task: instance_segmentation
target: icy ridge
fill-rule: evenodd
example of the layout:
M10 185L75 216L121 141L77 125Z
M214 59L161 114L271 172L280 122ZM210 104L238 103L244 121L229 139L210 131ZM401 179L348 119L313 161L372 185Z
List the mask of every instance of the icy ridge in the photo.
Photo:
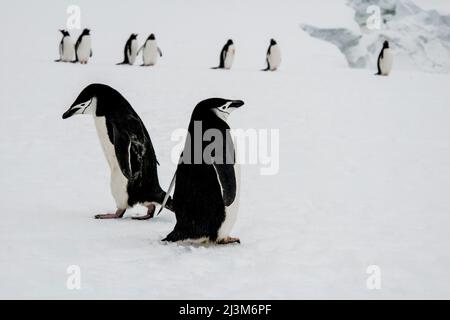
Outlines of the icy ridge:
M403 68L415 68L425 71L431 72L446 73L450 72L450 16L441 14L434 10L424 10L419 7L409 0L349 0L347 4L355 11L354 18L360 29L358 33L344 28L322 28L305 24L301 26L310 36L333 43L344 54L350 67L357 68L375 68L378 54L383 41L388 40L394 50L396 57L395 63ZM371 21L371 16L375 16L371 6L377 6L379 10L380 23L378 29Z

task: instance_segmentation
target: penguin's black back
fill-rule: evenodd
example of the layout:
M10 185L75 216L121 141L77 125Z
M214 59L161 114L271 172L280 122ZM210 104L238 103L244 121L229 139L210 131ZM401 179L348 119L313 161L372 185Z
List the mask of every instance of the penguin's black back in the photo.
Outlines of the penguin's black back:
M105 112L107 130L109 139L114 146L121 171L128 180L127 190L129 198L127 203L131 206L138 203L153 202L162 203L165 193L160 186L158 178L157 167L158 163L151 139L149 134L140 118L125 98L118 92L111 88L113 91L105 97L99 98L104 100L99 102L106 106L114 106L109 112Z
M384 55L384 50L390 46L386 40L383 44L383 48L381 50L377 60L377 70L378 68L376 75L380 75L382 74L380 66L381 59L383 59Z
M117 64L129 64L128 53L128 51L131 51L131 43L134 38L133 39L133 35L131 35L127 41L124 48L124 58L123 62Z
M222 49L220 56L220 61L219 68L224 68L225 64L225 60L227 52L229 48L229 46L233 44L232 42L228 41L224 46Z

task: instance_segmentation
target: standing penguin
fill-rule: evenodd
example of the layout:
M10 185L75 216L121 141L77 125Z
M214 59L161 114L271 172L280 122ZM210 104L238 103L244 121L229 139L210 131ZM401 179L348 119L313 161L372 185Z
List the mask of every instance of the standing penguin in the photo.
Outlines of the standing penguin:
M220 62L218 67L214 67L211 69L225 69L229 70L232 66L234 60L235 52L235 47L233 41L234 40L229 39L222 49L220 55Z
M155 210L155 203L162 203L166 194L161 188L158 180L157 167L158 163L149 134L141 120L128 102L119 92L104 84L91 84L82 91L68 110L61 117L65 119L77 114L93 114L97 131L102 147L111 170L111 191L116 203L117 209L114 214L101 214L94 217L101 219L121 218L127 209L137 204L142 204L148 208L147 215L137 219L147 219L152 218ZM171 198L167 204L167 208L171 209Z
M84 29L83 31L77 40L76 44L75 45L75 56L76 58L74 62L79 62L82 64L87 64L88 61L91 56L92 58L91 38L89 29Z
M125 45L124 52L124 58L123 62L117 63L117 65L127 64L132 65L134 64L137 54L138 47L137 38L137 34L131 34Z
M393 61L393 55L392 51L389 46L389 42L388 41L384 41L382 50L381 51L378 57L377 64L378 71L375 75L381 75L388 76L390 73L392 69Z
M156 64L158 59L158 57L162 57L162 53L156 42L155 36L152 32L140 49L139 50L137 54L139 54L141 50L143 52L142 56L143 60L143 62L142 66L152 66Z
M173 202L177 222L175 228L163 241L177 241L212 242L223 244L239 242L239 238L231 238L229 234L235 222L238 206L240 183L239 169L235 159L235 151L227 119L230 113L244 104L241 100L229 100L218 98L212 98L200 102L195 108L192 114L188 129L188 135L184 149L174 177L167 193L167 198L175 183ZM207 142L203 140L214 141Z
M269 47L267 51L266 57L267 67L262 71L276 71L280 65L281 63L281 54L279 46L275 40L271 38Z
M66 30L59 30L62 34L62 38L59 45L59 52L60 58L55 62L70 62L74 60L74 56L75 52L74 44L68 31Z

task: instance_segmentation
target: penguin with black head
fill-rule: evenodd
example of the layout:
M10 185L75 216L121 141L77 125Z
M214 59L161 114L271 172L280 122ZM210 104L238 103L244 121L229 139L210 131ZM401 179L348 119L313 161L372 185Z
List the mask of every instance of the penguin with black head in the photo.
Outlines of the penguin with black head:
M67 111L63 114L62 118L66 119L79 114L89 114L93 116L98 136L111 171L111 191L116 203L117 209L115 213L101 214L94 216L98 219L107 219L122 218L127 209L137 204L142 204L148 208L147 214L136 219L148 219L153 217L155 209L155 204L162 204L166 194L160 187L157 170L158 161L149 135L143 123L128 101L116 90L104 84L90 84L82 91ZM168 209L172 210L172 200L168 199L165 204Z
M138 51L137 54L139 54L142 50L142 54L143 64L140 66L153 66L157 64L158 58L162 57L162 52L160 48L158 46L155 35L152 32Z
M267 67L261 71L276 71L279 67L281 63L281 52L279 46L275 40L271 38L270 42L266 55L266 59Z
M137 34L132 33L134 34L131 34L127 41L125 45L124 52L124 60L121 62L116 64L118 65L122 65L126 64L133 65L136 59L138 49Z
M61 29L63 30L58 30L62 33L62 38L59 45L59 52L60 58L55 62L72 62L74 59L75 50L73 41L68 31Z
M392 69L393 61L393 54L388 41L384 41L382 50L381 51L378 57L377 62L377 66L378 70L376 74L377 75L381 75L388 76L390 73Z
M82 64L87 64L90 57L92 57L91 39L90 30L86 28L82 31L82 32L80 36L79 36L75 45L75 61L72 62L79 62Z
M187 241L196 243L211 242L220 244L239 243L240 239L229 236L235 222L239 203L240 183L239 169L235 156L235 148L227 121L230 113L243 105L243 101L218 98L212 98L200 102L193 111L190 121L185 146L166 198L175 184L173 200L173 205L177 221L174 229L163 241L175 242L180 241Z
M234 60L235 52L235 47L234 43L232 39L229 39L223 47L220 53L220 62L218 67L214 67L211 69L224 69L228 70L231 69Z

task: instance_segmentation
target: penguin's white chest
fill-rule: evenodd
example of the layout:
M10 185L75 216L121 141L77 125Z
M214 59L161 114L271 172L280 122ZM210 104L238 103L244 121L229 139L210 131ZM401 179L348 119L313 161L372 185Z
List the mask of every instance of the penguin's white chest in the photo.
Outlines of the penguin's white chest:
M232 66L234 59L235 53L235 49L234 45L230 45L226 53L224 63L224 68L226 69L230 69Z
M271 47L270 53L268 57L268 59L270 70L274 70L278 69L281 63L281 54L279 46L276 44Z
M144 48L143 49L143 61L144 65L148 66L155 65L158 59L159 53L157 44L155 40L148 40Z
M239 164L235 164L234 166L236 181L236 194L235 198L233 202L229 207L225 207L225 218L218 232L218 239L223 239L229 236L232 229L236 221L239 208L240 188L240 168Z
M134 64L136 59L138 49L138 45L137 40L132 40L130 46L130 52L127 52L128 58L128 60L130 64Z
M115 151L114 145L110 141L108 136L105 117L94 117L95 121L96 130L103 150L106 158L111 170L111 191L116 203L117 208L122 209L128 208L128 194L127 189L128 181L121 171Z
M393 61L393 54L391 49L389 48L383 50L383 58L380 59L380 70L382 75L389 75L392 69Z
M77 49L77 53L78 59L80 62L87 62L89 59L91 51L91 37L88 35L86 35L82 37L82 38Z
M68 36L67 36L63 39L61 55L60 57L62 61L66 62L70 62L74 60L75 49L74 46L72 39Z

